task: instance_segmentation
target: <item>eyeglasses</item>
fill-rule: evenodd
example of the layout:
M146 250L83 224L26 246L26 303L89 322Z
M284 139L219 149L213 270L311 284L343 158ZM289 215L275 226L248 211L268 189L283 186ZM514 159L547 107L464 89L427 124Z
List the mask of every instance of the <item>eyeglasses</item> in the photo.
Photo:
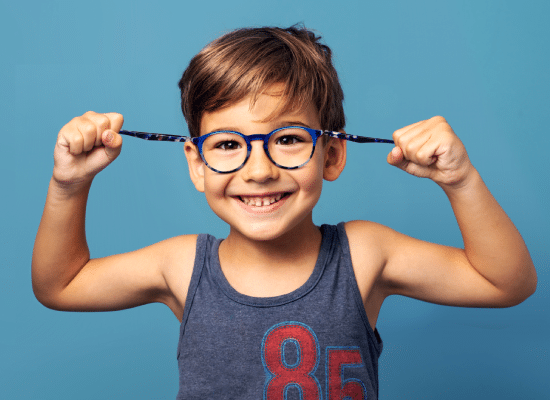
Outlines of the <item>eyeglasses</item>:
M239 132L226 130L212 132L198 137L192 137L121 130L119 133L147 140L180 142L191 142L197 146L201 157L205 164L212 170L219 173L231 173L237 171L243 167L249 158L252 148L251 141L263 140L263 147L266 154L273 164L280 168L287 169L296 169L302 167L312 158L317 141L321 135L363 143L394 143L393 140L366 137L331 131L318 130L299 126L289 126L276 129L267 134L261 134L245 135Z

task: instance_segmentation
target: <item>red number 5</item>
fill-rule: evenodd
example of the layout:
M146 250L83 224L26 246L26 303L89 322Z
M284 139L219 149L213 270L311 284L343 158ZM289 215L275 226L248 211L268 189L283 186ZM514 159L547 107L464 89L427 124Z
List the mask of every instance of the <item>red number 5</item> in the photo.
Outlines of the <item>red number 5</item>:
M358 400L362 400L366 399L366 390L363 383L358 379L344 379L344 369L352 367L362 367L363 365L359 349L354 347L349 348L343 347L326 347L326 357L328 376L328 386L327 390L328 394L328 400L345 399Z

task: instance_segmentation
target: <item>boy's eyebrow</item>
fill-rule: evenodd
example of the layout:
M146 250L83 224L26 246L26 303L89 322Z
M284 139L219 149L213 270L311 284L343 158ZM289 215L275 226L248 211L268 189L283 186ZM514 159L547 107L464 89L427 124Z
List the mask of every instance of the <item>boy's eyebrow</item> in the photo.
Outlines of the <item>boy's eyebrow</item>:
M276 124L277 128L274 129L276 129L289 126L301 126L312 129L316 129L314 128L313 128L307 124L301 121L283 121L281 122ZM232 127L219 127L221 128L216 128L211 130L206 133L207 134L214 132L225 131L236 131L242 133L239 129Z
M210 130L204 134L209 134L214 132L227 131L233 131L240 132L240 130L232 127L221 127L217 128ZM201 135L202 137L202 134Z
M281 127L290 126L302 126L307 128L314 129L314 128L303 122L299 121L285 121L281 123Z

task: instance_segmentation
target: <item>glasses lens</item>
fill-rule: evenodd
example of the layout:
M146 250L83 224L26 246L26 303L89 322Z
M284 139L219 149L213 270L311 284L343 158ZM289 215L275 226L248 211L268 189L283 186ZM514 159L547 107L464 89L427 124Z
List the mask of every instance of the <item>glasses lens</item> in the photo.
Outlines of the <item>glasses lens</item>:
M228 172L239 168L245 161L247 153L247 148L246 141L239 135L231 133L220 132L209 136L203 143L202 150L203 156L207 164L212 168L221 172Z
M291 168L300 166L308 161L311 156L313 148L313 138L307 130L300 128L287 128L276 132L270 137L268 145L269 153L274 162L284 167Z

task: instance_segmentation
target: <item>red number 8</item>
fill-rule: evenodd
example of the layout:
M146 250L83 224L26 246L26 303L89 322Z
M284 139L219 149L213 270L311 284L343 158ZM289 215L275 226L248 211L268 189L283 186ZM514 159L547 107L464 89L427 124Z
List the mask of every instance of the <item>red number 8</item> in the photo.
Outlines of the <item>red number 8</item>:
M285 400L285 394L289 387L297 387L301 392L301 399L306 400L316 400L320 398L320 385L318 381L313 375L318 365L319 353L318 342L313 331L307 325L297 322L284 322L273 327L265 334L262 346L262 357L265 368L272 376L266 384L264 391L264 400ZM294 365L288 365L284 358L284 347L288 342L292 342L297 346L298 360Z

